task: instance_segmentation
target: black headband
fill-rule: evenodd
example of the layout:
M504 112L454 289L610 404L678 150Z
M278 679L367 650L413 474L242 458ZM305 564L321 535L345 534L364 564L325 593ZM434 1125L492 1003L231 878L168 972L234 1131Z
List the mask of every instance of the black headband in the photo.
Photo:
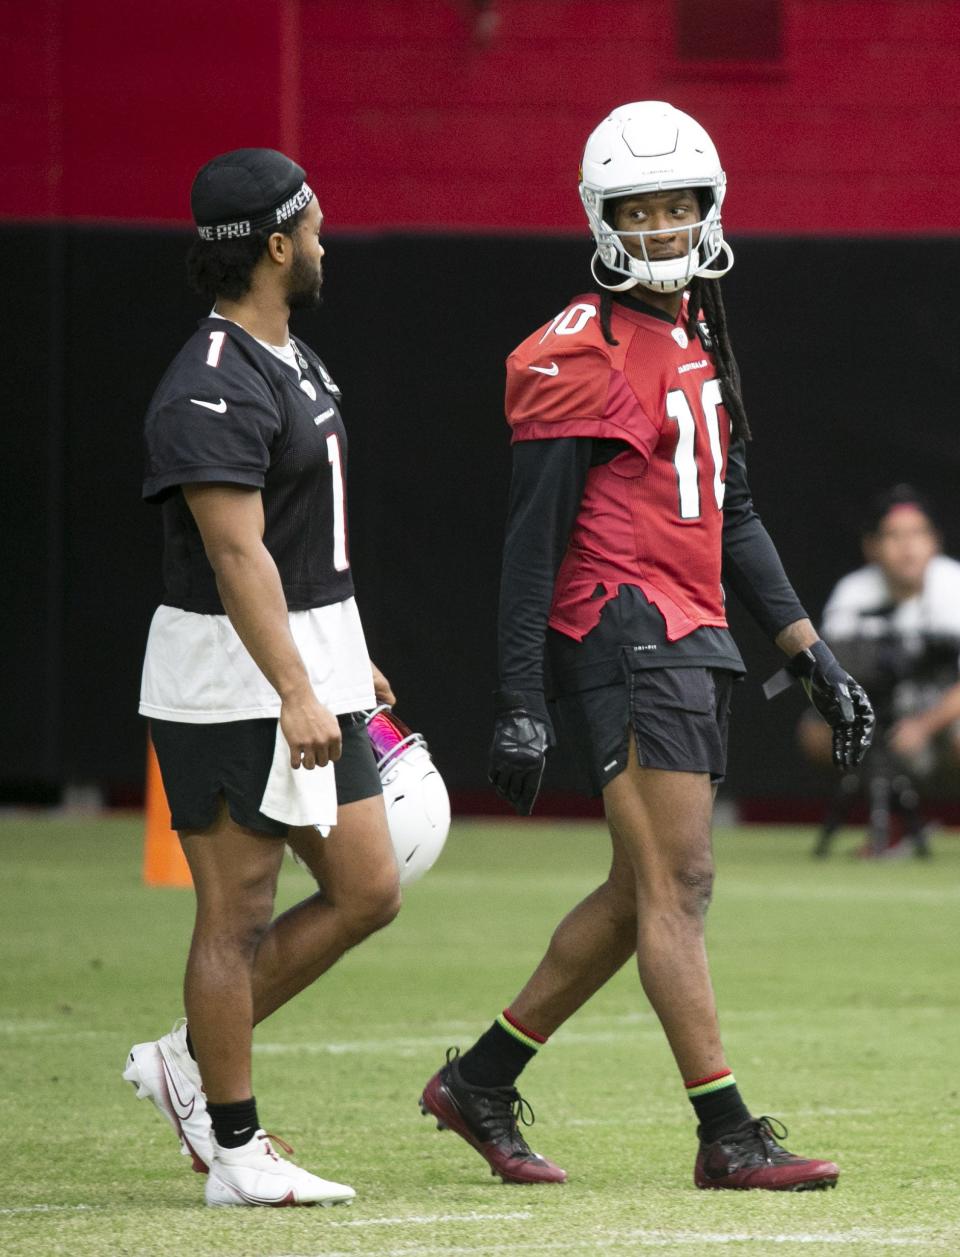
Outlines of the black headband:
M257 231L272 227L276 227L296 214L308 205L314 194L305 181L296 192L277 206L256 216L241 220L225 223L197 225L198 234L205 241L216 241L246 237Z

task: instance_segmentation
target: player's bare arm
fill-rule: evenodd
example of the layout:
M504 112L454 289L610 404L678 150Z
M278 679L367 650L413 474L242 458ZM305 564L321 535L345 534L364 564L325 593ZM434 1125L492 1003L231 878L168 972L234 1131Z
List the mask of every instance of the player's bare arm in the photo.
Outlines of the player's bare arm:
M373 682L374 692L378 704L386 704L392 707L396 702L396 697L389 681L374 662L370 659L370 664Z
M791 657L810 647L817 641L819 636L809 619L805 618L796 621L783 629L775 638L775 643L782 652Z
M245 647L281 698L280 727L290 748L291 766L311 769L340 758L341 736L338 720L316 699L305 667L290 632L287 607L276 565L263 543L264 519L261 495L259 491L220 484L185 484L183 492L199 529L225 610Z

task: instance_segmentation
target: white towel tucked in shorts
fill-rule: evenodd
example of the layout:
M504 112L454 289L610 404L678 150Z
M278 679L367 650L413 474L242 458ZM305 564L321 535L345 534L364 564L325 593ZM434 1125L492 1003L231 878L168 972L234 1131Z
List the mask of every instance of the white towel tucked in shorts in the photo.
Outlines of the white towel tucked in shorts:
M295 769L290 764L290 748L282 733L278 721L272 766L259 810L267 816L282 823L295 826L313 825L324 831L335 825L337 816L337 797L333 762L310 769L302 767Z

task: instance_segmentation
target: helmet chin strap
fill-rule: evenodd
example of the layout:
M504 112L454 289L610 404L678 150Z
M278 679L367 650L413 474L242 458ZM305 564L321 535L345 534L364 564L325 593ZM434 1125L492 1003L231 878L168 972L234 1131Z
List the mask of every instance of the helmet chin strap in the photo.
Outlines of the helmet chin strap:
M596 262L599 258L599 251L595 251L590 264L591 273L596 283L602 288L611 292L623 292L638 285L641 281L636 278L629 278L618 284L610 284L600 279L596 272L595 266Z
M722 252L726 253L727 264L721 268L713 268L700 270L696 273L701 277L709 279L717 279L726 275L732 268L734 264L734 255L731 247L723 240L720 247Z
M710 279L717 279L723 277L733 268L734 256L732 249L724 239L719 248L725 254L727 261L725 267L695 268L691 274L676 280L660 280L631 277L617 284L610 284L599 278L596 271L596 263L599 258L599 250L595 251L590 264L591 273L597 285L611 292L624 292L639 285L651 291L660 292L674 292L685 288L695 276Z

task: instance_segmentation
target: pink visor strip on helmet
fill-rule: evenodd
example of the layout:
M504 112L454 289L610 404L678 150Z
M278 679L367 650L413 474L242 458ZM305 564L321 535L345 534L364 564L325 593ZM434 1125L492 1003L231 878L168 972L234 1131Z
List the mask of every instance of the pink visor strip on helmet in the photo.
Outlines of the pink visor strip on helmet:
M379 771L410 746L425 744L422 735L413 732L387 707L383 706L375 709L367 718L367 729L377 760L377 767Z

